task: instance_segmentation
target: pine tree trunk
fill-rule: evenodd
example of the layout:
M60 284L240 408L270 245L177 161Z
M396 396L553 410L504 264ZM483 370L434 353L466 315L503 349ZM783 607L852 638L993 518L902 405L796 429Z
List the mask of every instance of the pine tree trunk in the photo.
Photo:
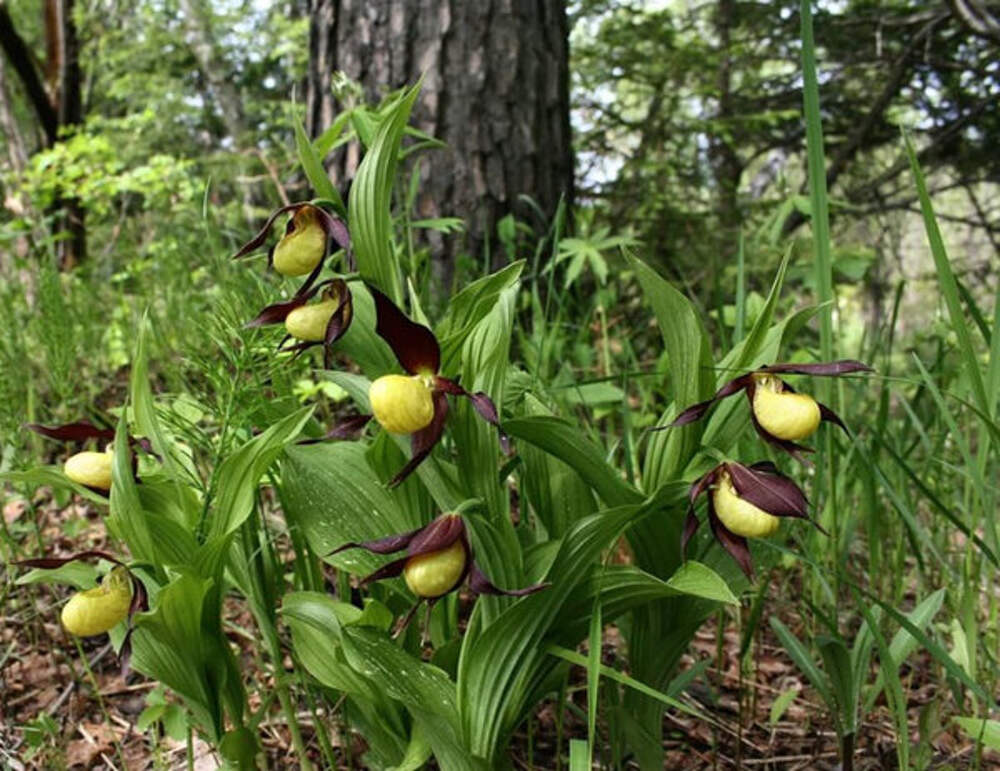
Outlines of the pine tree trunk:
M478 256L486 238L493 239L497 220L510 212L539 226L519 197L527 194L549 218L563 195L571 199L573 172L569 119L568 68L568 25L563 0L311 0L311 58L307 97L309 130L314 137L323 132L341 108L331 90L332 73L339 70L363 85L367 99L376 100L386 92L415 82L424 74L423 88L412 117L418 128L447 143L447 149L424 152L421 164L421 183L414 217L459 216L467 222L466 237L430 237L436 277L447 286L454 273L454 257L464 251ZM330 159L331 178L341 185L353 176L359 157L347 150Z

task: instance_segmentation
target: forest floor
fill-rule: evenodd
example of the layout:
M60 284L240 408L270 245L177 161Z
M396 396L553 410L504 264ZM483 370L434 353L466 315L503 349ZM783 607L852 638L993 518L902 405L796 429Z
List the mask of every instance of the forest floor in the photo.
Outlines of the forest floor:
M221 764L208 746L196 738L190 748L185 740L139 732L135 726L155 685L134 671L125 677L105 635L76 644L60 627L57 604L68 591L44 586L18 586L9 573L0 591L4 620L0 633L0 767L7 769L216 769ZM730 617L720 636L717 616L703 626L682 664L686 669L701 661L710 662L686 694L691 704L716 721L709 723L673 710L664 715L665 769L750 769L765 771L839 768L837 740L826 711L764 622L761 626L751 667L741 675L738 654L741 639ZM941 714L935 720L933 705L943 703L942 713L954 714L952 696L929 656L913 655L903 669L914 752L918 752L920 726L937 726L923 749L924 769L977 768L976 748ZM83 500L59 508L42 490L31 505L11 498L2 509L7 533L40 534L50 553L63 555L104 546L105 531L98 512ZM549 701L515 737L511 758L516 769L555 769L557 725L555 705ZM891 720L882 700L861 725L854 761L857 771L898 768ZM300 767L279 711L260 725L269 769L295 769ZM568 690L577 709L566 710L561 749L565 755L568 738L586 736L584 674L580 670L578 686ZM363 769L364 739L355 735L341 735L333 728L329 736L345 768ZM268 675L261 670L244 635L234 633L230 639L243 650L243 664L266 693ZM793 604L776 602L765 608L762 619L776 613L794 632L802 629ZM603 653L607 664L617 665L622 643L614 626L606 630ZM229 618L233 629L253 629L252 618L234 601ZM304 738L321 762L308 711L301 714ZM790 690L797 693L776 721L771 723L772 704ZM977 760L979 768L1000 768L1000 755L988 753Z

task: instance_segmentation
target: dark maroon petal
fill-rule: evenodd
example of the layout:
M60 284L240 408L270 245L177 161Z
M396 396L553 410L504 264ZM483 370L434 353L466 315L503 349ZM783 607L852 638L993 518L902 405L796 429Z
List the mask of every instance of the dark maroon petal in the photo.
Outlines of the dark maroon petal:
M848 434L848 429L839 416L831 409L822 403L818 403L822 420L836 424L838 426Z
M74 561L86 560L96 558L103 559L119 566L123 566L122 562L112 555L106 552L98 550L88 550L63 558L34 558L12 562L12 564L26 567L42 569L56 569Z
M781 473L777 466L771 461L765 460L763 461L759 461L749 465L748 468L752 470L759 471L771 474L779 474Z
M309 274L304 282L295 293L294 297L298 298L304 296L308 299L312 298L320 288L335 281L329 280L313 286L322 271L325 263L325 257L323 257ZM271 255L269 252L269 267L271 264Z
M781 363L762 367L757 371L769 373L782 373L827 376L836 376L856 372L874 372L872 368L861 362L854 360L838 360L838 361L809 364Z
M345 223L338 218L334 217L321 207L315 207L320 216L320 222L326 233L330 237L343 249L348 249L350 245L350 239L349 232Z
M803 492L793 480L779 473L773 473L759 469L753 469L734 462L726 464L734 489L739 498L747 501L762 510L774 516L785 517L808 518L808 502Z
M509 590L502 589L493 584L485 575L474 561L469 572L469 588L473 593L478 594L498 595L519 597L529 595L547 588L552 584L545 582L519 589Z
M773 446L787 453L804 465L811 468L813 464L805 457L803 453L810 453L814 451L812 448L794 443L788 440L784 440L772 435L762 427L751 409L750 413L751 421L757 434L764 440Z
M478 414L491 424L499 427L499 418L497 408L489 396L484 392L471 393L466 390L455 380L438 376L435 379L435 388L452 395L466 397L471 401Z
M46 426L38 424L25 424L25 428L48 438L60 441L72 441L81 442L93 439L112 441L115 436L115 429L102 429L85 420L72 423L55 426Z
M358 438L365 427L371 421L372 415L355 415L343 419L330 428L322 438L318 439L310 439L301 441L300 444L312 444L323 441L332 440L354 440Z
M147 593L144 584L134 575L130 573L133 593L128 615L130 619L135 613L148 611L149 607Z
M390 346L404 370L410 374L437 373L440 366L440 349L437 341L430 329L407 318L397 306L385 295L377 289L368 284L375 303L377 315L376 331Z
M753 571L751 555L747 541L744 537L735 535L726 528L716 515L711 498L709 498L708 511L708 520L713 533L716 539L735 560L748 579L753 580Z
M273 304L266 307L253 319L244 325L245 328L252 328L283 323L288 315L292 311L306 304L310 296L295 296L293 299L287 302Z
M699 521L692 507L689 507L685 521L681 540L682 554L686 559L686 549L691 539L699 527Z
M330 552L327 556L332 556L349 549L356 548L361 548L373 553L388 554L400 551L407 547L416 535L422 531L418 529L404 533L392 535L378 539L364 542L349 542Z
M714 483L722 466L721 465L714 468L690 485L688 497L691 507L699 495L701 495L708 486Z
M283 213L291 211L295 211L308 205L304 203L297 203L284 206L278 209L272 213L260 231L249 241L245 243L231 259L238 259L247 255L259 248L266 240L276 218ZM271 257L269 252L268 258L270 265Z
M743 375L725 383L710 399L691 406L682 411L668 426L662 426L652 430L661 430L685 425L696 421L702 417L716 401L732 395L748 387L752 381L751 375Z
M290 352L294 353L292 360L296 359L300 355L307 349L324 344L319 341L303 341L295 343L291 345L284 345L285 342L291 338L287 334L278 347L277 352L281 353Z
M346 283L340 279L336 279L333 283L333 288L339 297L340 302L328 321L325 333L324 346L324 366L327 370L332 368L332 350L331 346L347 332L353 319L352 295Z
M428 456L436 443L440 440L445 426L448 408L447 398L445 394L436 390L433 395L434 405L434 415L431 422L428 426L413 434L411 438L411 447L412 455L411 459L403 468L389 483L389 488L397 486Z
M445 514L436 518L416 535L409 545L408 554L414 556L425 554L447 548L463 537L465 530L463 521L461 517L453 514ZM468 556L468 547L465 548Z
M410 557L404 557L388 563L362 579L360 583L364 586L372 582L388 578L397 577L401 575Z

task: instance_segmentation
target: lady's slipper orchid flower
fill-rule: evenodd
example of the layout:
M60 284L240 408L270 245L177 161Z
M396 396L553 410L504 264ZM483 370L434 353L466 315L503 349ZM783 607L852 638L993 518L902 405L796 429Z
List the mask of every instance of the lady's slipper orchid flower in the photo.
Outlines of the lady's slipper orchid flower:
M375 420L390 433L411 435L412 458L390 482L390 486L398 485L425 459L442 436L448 409L447 394L469 398L479 415L495 426L499 426L498 413L492 400L483 392L469 393L454 380L438 375L441 355L438 341L430 329L407 318L391 300L377 289L369 286L377 312L376 331L390 346L407 375L395 374L383 375L370 384L369 399ZM365 417L351 417L328 434L328 438L347 432L355 432L364 425Z
M315 345L324 345L324 366L329 368L331 364L331 346L347 332L352 320L352 293L343 279L332 279L311 287L307 281L290 301L272 304L263 309L254 319L247 323L247 328L284 323L288 335L282 341L278 348L290 337L302 341L284 350L293 350L297 353ZM321 292L319 302L308 302Z
M350 241L347 229L343 222L331 215L320 207L309 203L297 203L284 206L272 213L261 230L234 255L233 259L244 257L263 245L277 217L282 213L291 212L283 237L268 252L269 263L280 273L287 276L318 275L327 254L330 238L344 249L348 248Z
M110 490L112 482L113 446L108 444L104 452L86 451L75 453L66 460L63 469L66 477L72 481L99 493L106 494ZM34 432L51 439L67 442L84 442L91 440L110 442L114 440L115 430L110 428L99 428L86 420L58 426L46 426L28 423L25 427ZM139 446L147 452L152 452L151 444L145 439L134 440L130 438L129 442ZM133 456L133 467L137 462Z
M848 373L873 371L869 366L854 360L842 360L833 362L809 364L773 364L736 378L723 385L711 399L688 407L666 428L685 425L703 417L715 402L744 390L751 404L751 420L760 438L802 460L800 452L811 452L811 449L794 443L813 435L822 420L832 422L846 430L846 426L835 412L806 394L798 393L776 375L783 374L796 374L834 376Z
M767 537L776 531L781 517L808 519L808 502L803 492L794 481L780 473L773 463L765 461L748 466L733 462L723 463L710 471L691 485L689 492L689 506L682 539L682 550L686 550L687 545L700 524L693 509L696 499L704 492L709 492L707 510L709 524L716 539L736 561L749 579L753 576L750 552L746 539ZM823 530L818 524L813 523L818 529Z
M350 542L336 549L332 555L351 548L362 548L376 554L392 554L406 549L406 555L387 564L362 580L362 585L378 580L402 575L409 589L420 599L431 603L454 590L468 577L469 587L475 594L524 596L546 588L548 584L538 584L515 590L500 589L485 576L474 560L461 514L441 514L424 528L362 543Z
M93 588L76 592L65 605L61 613L61 621L67 632L80 637L90 637L106 633L121 622L131 618L135 613L148 607L146 592L143 585L122 562L110 554L95 550L82 552L66 558L38 558L19 561L14 563L22 566L43 569L55 569L74 561L98 558L114 563L115 567L103 577L99 585ZM127 638L123 649L127 652Z

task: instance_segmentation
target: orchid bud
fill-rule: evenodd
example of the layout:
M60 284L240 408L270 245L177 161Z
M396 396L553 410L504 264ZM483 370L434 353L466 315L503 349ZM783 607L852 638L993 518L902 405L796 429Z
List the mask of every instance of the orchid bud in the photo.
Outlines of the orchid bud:
M717 480L717 485L712 493L715 513L727 529L733 534L744 537L761 538L772 535L779 527L779 519L739 496L734 487L728 471L720 471Z
M62 624L67 631L76 636L85 637L103 634L128 617L132 599L132 584L127 570L122 567L117 567L104 576L100 585L89 590L76 592L63 608L61 615Z
M752 403L753 413L761 427L771 435L783 440L795 441L807 438L817 430L821 419L820 407L811 396L786 390L783 381L771 375L755 375Z
M408 587L417 596L423 598L437 598L451 591L461 580L465 573L467 558L466 547L462 540L458 539L446 548L411 557L406 562L403 572L403 576Z
M67 478L81 485L106 491L110 490L112 481L113 448L109 446L105 452L84 451L77 453L68 458L64 465L64 472Z
M428 426L434 418L434 408L433 391L423 376L409 376L393 374L380 377L371 384L369 391L369 399L374 417L388 432L396 434L411 434Z
M292 277L306 275L312 272L325 256L327 235L316 207L304 205L295 211L287 227L284 235L275 247L273 254L273 267L281 274Z

